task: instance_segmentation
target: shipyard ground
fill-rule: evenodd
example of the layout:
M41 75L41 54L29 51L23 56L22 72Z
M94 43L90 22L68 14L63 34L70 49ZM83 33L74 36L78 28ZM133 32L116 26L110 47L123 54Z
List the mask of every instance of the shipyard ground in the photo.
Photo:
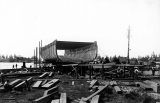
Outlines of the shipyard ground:
M114 88L114 86L109 84L112 80L108 79L107 80L95 79L99 82L96 84L95 84L93 88L89 88L91 79L84 79L86 78L80 79L76 79L72 77L65 75L56 75L52 77L47 77L43 78L43 80L57 78L59 78L60 82L59 83L58 93L66 93L67 95L67 103L79 103L82 97L87 97L91 95L96 91L98 87L103 86L107 84L108 85L106 89L102 92L98 94L100 95L99 102L97 103L155 103L159 101L159 99L154 99L154 98L147 95L148 93L153 92L155 92L152 90L146 90L143 88L139 87L134 83L138 81L128 80L117 80L119 81L113 80L117 82L117 86L123 91L120 93L116 92ZM0 93L0 103L33 103L34 100L43 96L45 89L41 88L31 88L31 91L24 90L22 91L11 91ZM11 77L13 78L7 78L10 82L18 78L16 77L17 78ZM34 82L38 80L37 76L32 76L34 78L33 80ZM31 76L26 76L27 77L18 77L21 79L25 79ZM59 98L59 95L56 95L52 100ZM87 103L90 103L91 100L88 100ZM48 103L52 103L50 99Z

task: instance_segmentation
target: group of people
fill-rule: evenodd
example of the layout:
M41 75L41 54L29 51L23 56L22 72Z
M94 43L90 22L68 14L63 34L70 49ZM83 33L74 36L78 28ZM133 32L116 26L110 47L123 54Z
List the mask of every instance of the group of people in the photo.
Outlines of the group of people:
M17 64L12 66L13 69L16 68L16 70L18 65Z

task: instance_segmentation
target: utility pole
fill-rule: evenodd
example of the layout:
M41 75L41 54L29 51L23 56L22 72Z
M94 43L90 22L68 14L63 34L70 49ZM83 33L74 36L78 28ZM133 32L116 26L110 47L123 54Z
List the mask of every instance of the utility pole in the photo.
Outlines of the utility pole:
M129 24L128 33L128 47L127 60L128 60L127 62L129 65L130 61L129 57L130 45L130 26Z

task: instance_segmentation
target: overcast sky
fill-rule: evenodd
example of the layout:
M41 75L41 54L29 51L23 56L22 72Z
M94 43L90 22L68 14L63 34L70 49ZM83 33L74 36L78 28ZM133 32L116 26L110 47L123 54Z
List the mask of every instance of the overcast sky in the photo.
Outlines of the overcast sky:
M83 41L88 42L97 41L98 45L98 51L100 55L104 56L106 55L111 56L116 55L127 56L127 31L129 24L131 29L131 47L130 56L135 57L149 55L154 51L156 54L160 54L160 0L0 0L0 54L15 54L29 57L33 56L34 49L37 45L38 47L38 43L41 39L43 41L43 45L45 45L55 40L55 39L63 41Z

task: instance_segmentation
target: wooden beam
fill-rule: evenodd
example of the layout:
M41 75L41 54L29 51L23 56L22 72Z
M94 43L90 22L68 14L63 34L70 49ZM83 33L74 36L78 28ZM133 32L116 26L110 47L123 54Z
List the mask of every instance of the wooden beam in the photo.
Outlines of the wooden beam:
M41 85L43 86L44 85L49 81L47 79L43 81Z
M108 85L106 85L91 95L86 98L82 98L82 101L86 102L87 101L96 95L97 95L103 91Z
M24 81L20 83L14 87L14 90L23 90L24 89L26 85L25 81Z
M58 91L58 87L60 86L56 86L54 87L49 89L44 92L44 96L51 94L54 92Z
M9 83L10 86L13 87L22 82L22 80L21 79L17 79Z
M48 72L47 72L43 73L43 74L38 77L40 78L45 78L43 77L47 76Z
M55 95L56 95L57 91L53 93L45 96L40 97L40 98L33 100L33 103L49 103L47 102L51 101L52 97L53 99Z
M50 78L53 74L53 72L50 72L49 75Z
M60 103L67 103L67 98L66 93L61 93L60 99Z
M40 86L42 82L43 81L36 81L32 87L35 88L41 87Z

